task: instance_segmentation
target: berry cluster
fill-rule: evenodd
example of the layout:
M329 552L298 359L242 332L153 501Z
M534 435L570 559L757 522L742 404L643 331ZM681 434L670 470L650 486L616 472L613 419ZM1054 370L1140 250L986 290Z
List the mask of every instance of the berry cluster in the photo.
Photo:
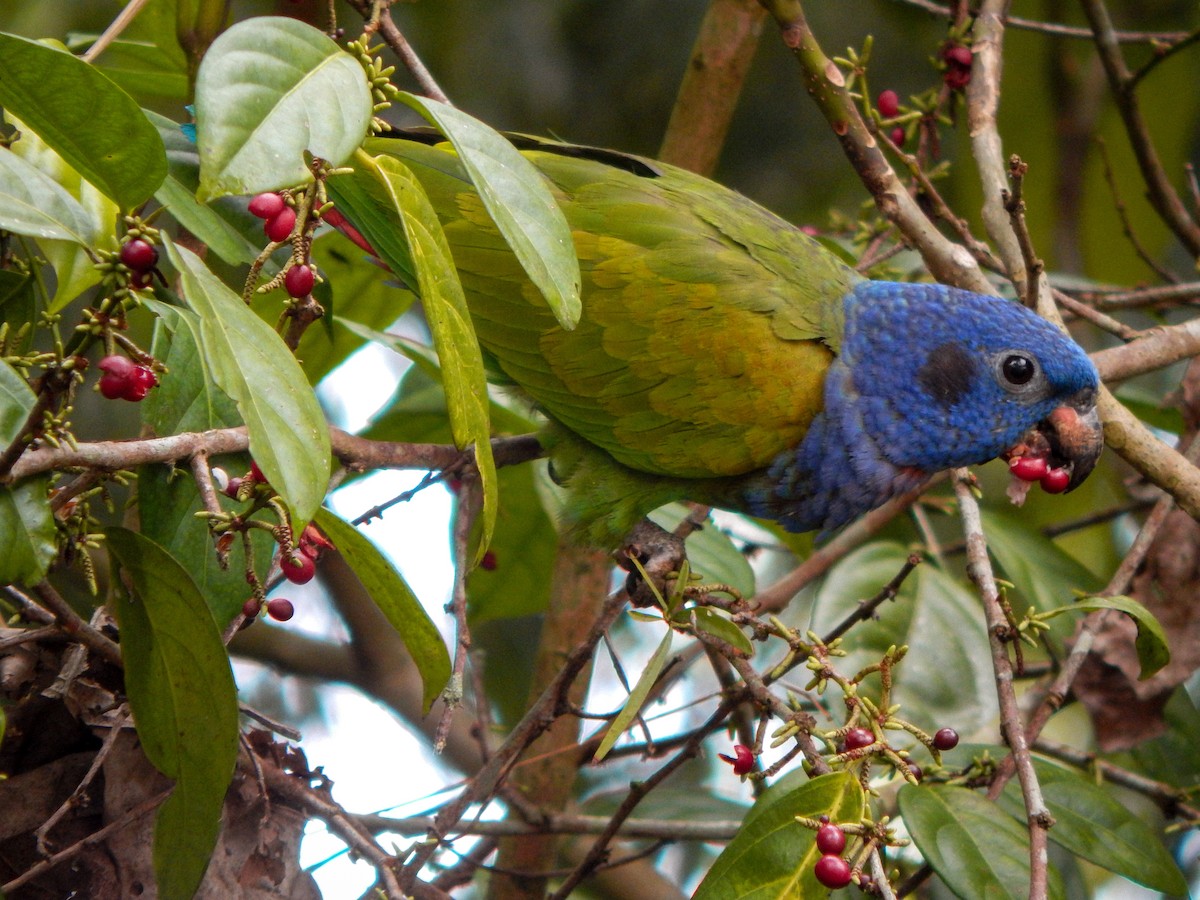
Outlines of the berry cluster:
M943 73L943 83L952 90L959 91L965 90L971 79L972 52L969 47L956 43L949 43L942 48L941 57L945 67Z
M119 261L131 271L130 287L137 291L150 287L152 279L159 257L157 249L150 243L140 238L135 238L125 242L121 247L119 254Z
M851 865L842 856L847 843L846 833L843 829L830 823L828 816L822 816L819 820L821 824L816 833L816 846L821 855L814 867L814 873L818 881L824 886L831 889L843 888L850 884L853 874Z
M1012 475L1023 482L1040 484L1043 491L1052 494L1062 493L1069 486L1070 474L1066 468L1050 466L1045 457L1036 455L1020 455L1009 458L1009 468Z
M103 373L99 380L98 386L101 393L106 399L122 399L133 402L139 402L146 397L150 389L158 384L158 378L150 367L135 363L125 356L109 355L99 360L98 367Z
M282 195L275 193L260 193L249 201L249 211L255 216L264 220L264 233L272 242L282 242L288 239L294 228L297 218L295 210L287 204Z

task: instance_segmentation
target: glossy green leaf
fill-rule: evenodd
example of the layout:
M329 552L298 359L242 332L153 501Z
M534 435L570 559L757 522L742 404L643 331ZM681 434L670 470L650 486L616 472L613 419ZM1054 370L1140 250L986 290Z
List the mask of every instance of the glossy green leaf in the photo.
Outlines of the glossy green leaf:
M0 449L7 448L21 433L23 427L36 402L36 396L25 379L6 362L0 359Z
M143 750L157 769L176 782L173 793L156 815L154 858L159 897L190 898L201 881L217 839L226 789L233 775L238 745L238 701L231 668L217 625L192 579L174 558L143 535L118 527L106 528L106 547L132 583L132 595L118 590L114 607L120 626L126 690Z
M0 228L16 233L42 238L71 241L82 245L90 245L96 238L92 222L81 204L54 180L6 148L0 148Z
M998 806L974 791L953 785L905 786L898 793L899 808L912 839L936 873L956 895L962 898L1008 898L1022 900L1027 897L1030 875L1028 829L1000 813ZM1056 899L1065 896L1061 880L1052 869L1049 880L1049 896Z
M1034 765L1046 804L1055 818L1055 824L1048 833L1051 840L1080 857L1153 890L1181 897L1187 893L1187 882L1157 834L1143 821L1111 796L1106 789L1073 770L1036 758ZM1024 822L1026 815L1019 784L1012 780L997 802L1019 821Z
M1137 629L1135 647L1141 668L1139 678L1143 680L1152 676L1170 662L1170 653L1168 641L1160 623L1145 606L1128 596L1095 596L1084 598L1069 606L1058 607L1043 614L1041 618L1050 618L1080 610L1089 612L1101 609L1113 609L1124 613L1132 619Z
M56 531L47 493L49 484L48 475L23 481L14 486L0 486L0 547L4 548L0 555L0 584L17 583L32 584L42 580L56 555L55 535Z
M162 141L137 104L102 72L72 55L40 43L7 34L0 34L0 104L41 138L80 175L127 211L146 201L158 187L167 171Z
M816 882L813 866L820 855L815 845L815 832L798 823L796 817L816 818L827 814L834 823L859 822L863 813L865 798L857 780L851 773L837 772L809 780L798 771L780 780L765 792L748 813L739 832L719 856L693 896L693 900L790 900L797 898L826 897L829 891Z
M141 532L167 550L191 575L221 628L238 613L249 594L244 575L245 565L242 541L235 541L227 569L219 567L206 521L194 515L203 507L189 468L155 464L138 469L138 504ZM143 420L159 435L206 430L242 424L233 401L217 388L198 346L200 321L193 312L144 297L142 302L161 318L151 349L155 357L166 364L170 373L142 404ZM275 546L268 532L255 528L251 533L257 571L266 572ZM248 470L249 458L245 453L209 462L225 467L234 476ZM227 509L238 509L234 501L219 497Z
M436 627L400 575L373 544L356 529L325 509L320 509L313 520L334 544L372 598L402 638L421 676L423 685L423 707L426 713L445 687L451 674L451 665L448 652Z
M657 648L636 682L620 711L612 720L594 756L594 761L599 762L603 760L624 732L634 722L659 676L669 660L673 636L673 631L668 627Z
M402 92L398 99L417 111L451 142L491 218L562 326L570 331L578 321L581 313L580 287L581 277L570 229L549 188L546 179L500 134L476 119L451 106L428 98Z
M233 399L248 428L251 453L272 486L289 505L297 530L307 523L321 503L328 487L331 456L328 429L318 402L298 363L272 328L260 319L187 248L166 244L172 262L180 272L183 294L191 308L200 316L200 348L218 386Z
M691 618L696 629L708 633L730 645L749 657L754 656L754 647L741 628L717 611L709 607L698 607L688 610L688 614Z
M12 151L58 184L79 204L87 218L86 244L91 247L116 248L114 233L119 213L117 204L88 182L47 144L18 120L13 119L13 125L21 131L21 138L11 145ZM55 293L48 307L51 312L58 312L84 291L99 283L101 276L87 247L74 240L55 240L39 236L38 247L55 272Z
M223 214L219 204L203 205L196 200L195 195L199 185L199 154L195 144L187 139L176 122L148 110L146 114L164 141L168 163L167 175L155 194L156 198L180 224L224 261L232 265L247 264L255 259L266 240L261 231L261 222L255 218L253 227L257 228L260 245L256 246Z
M491 449L487 393L482 358L450 250L437 216L419 183L402 163L387 156L371 157L362 152L356 156L356 164L372 175L399 217L416 277L415 289L422 300L439 359L455 445L462 447L474 445L483 492L481 535L476 558L476 564L489 546L496 522L497 490L495 467ZM375 231L359 226L367 238L382 254L388 243L375 241ZM384 261L390 264L394 261L384 255Z
M198 70L195 94L196 121L200 160L200 200L205 201L227 194L248 194L293 186L312 180L304 156L307 152L336 166L344 164L366 136L373 105L365 74L359 63L319 30L295 19L260 16L234 24L212 43Z
M871 620L854 625L854 640L846 643L849 654L838 667L850 673L877 661L890 645L909 645L909 653L894 674L893 702L903 704L904 716L913 721L938 721L951 723L964 734L990 723L996 712L995 688L982 612L972 589L926 561L907 577L894 600L884 602ZM859 603L875 596L904 566L910 553L904 545L881 540L864 546L833 567L817 590L810 625L818 634L825 634L859 608ZM869 677L864 687L877 696L879 680Z

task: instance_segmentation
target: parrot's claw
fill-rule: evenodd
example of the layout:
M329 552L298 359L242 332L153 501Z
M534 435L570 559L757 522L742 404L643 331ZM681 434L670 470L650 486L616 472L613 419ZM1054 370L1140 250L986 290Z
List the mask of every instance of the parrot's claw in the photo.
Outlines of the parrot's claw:
M643 519L633 529L624 545L615 554L616 563L629 573L626 582L626 589L632 606L645 607L657 605L655 591L643 579L640 573L644 572L660 596L666 596L668 592L666 585L668 576L679 572L686 557L683 539L665 530L648 519Z

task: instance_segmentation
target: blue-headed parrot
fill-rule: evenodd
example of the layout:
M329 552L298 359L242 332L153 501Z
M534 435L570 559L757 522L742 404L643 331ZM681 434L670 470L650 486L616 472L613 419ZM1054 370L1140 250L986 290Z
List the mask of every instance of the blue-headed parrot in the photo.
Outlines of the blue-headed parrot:
M571 228L582 275L582 315L573 331L562 328L491 221L449 144L424 133L377 141L371 149L400 158L423 185L445 229L479 340L495 368L525 393L550 421L542 440L550 455L553 477L567 488L566 523L590 542L613 547L641 517L663 503L686 499L777 521L790 531L833 530L944 469L987 461L1032 436L1077 487L1094 466L1103 442L1095 406L1099 375L1087 356L1065 333L1016 302L939 285L867 281L812 237L734 191L682 169L623 154L525 138L513 139L547 180Z

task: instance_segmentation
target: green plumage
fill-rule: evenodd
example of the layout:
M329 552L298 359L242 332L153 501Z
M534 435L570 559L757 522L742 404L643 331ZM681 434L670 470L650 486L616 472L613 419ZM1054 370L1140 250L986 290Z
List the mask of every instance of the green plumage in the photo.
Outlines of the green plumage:
M823 377L841 332L841 299L859 277L809 237L739 195L680 169L618 157L636 165L653 166L657 177L645 177L604 160L533 149L525 154L547 178L572 230L583 281L584 316L573 332L562 329L500 236L449 147L388 140L372 148L400 157L420 180L443 222L481 343L499 367L561 425L636 473L659 476L646 488L678 498L681 489L661 479L721 479L757 471L800 440L820 406ZM565 448L558 468L570 467Z

